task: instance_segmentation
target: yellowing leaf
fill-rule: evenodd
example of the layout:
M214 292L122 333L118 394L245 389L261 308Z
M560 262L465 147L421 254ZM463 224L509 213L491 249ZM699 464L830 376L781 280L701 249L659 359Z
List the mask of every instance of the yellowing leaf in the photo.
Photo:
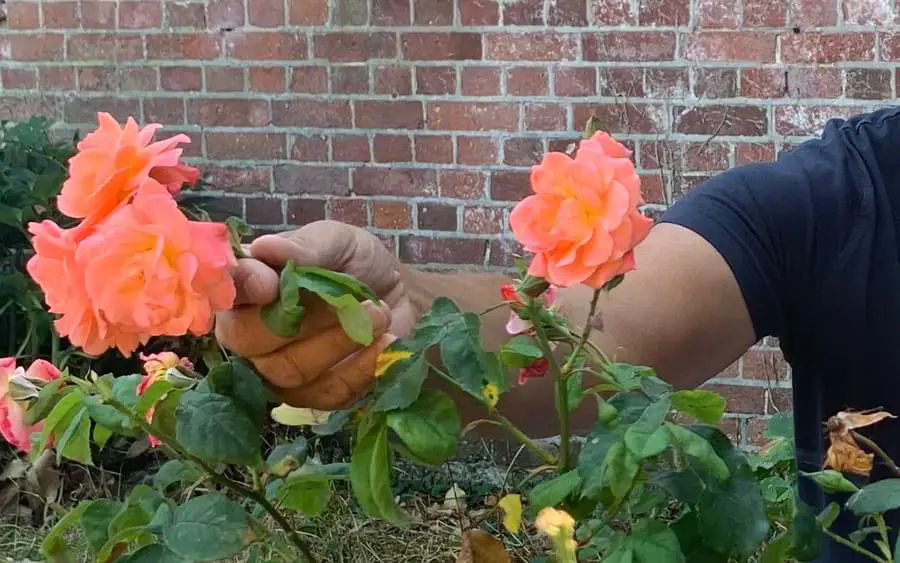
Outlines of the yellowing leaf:
M271 410L271 415L273 419L280 424L288 426L303 426L325 424L328 420L331 411L325 411L306 408L291 407L290 405L283 404Z
M889 418L894 419L897 417L888 412L881 410L874 410L876 411L863 412L843 411L838 413L832 420L836 419L845 429L850 430L866 427L877 423ZM829 425L833 422L830 419Z
M500 392L498 386L492 383L490 383L482 387L481 393L484 400L488 407L492 409L496 406L499 400Z
M379 354L376 360L375 375L376 378L383 376L392 365L399 361L407 359L412 356L412 352L401 350L395 351L386 351Z
M462 547L455 563L511 563L512 561L501 542L486 532L476 529L466 531L463 535Z
M514 534L518 533L521 528L522 520L522 507L521 496L518 494L510 494L505 496L498 502L498 506L503 510L504 514L503 525L509 532Z

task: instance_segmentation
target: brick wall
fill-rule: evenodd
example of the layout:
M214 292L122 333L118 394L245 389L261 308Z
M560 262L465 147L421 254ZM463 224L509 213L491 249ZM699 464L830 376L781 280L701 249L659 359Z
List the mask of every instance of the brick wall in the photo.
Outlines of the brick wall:
M263 230L276 230L327 217L366 226L380 234L404 260L440 267L506 267L515 248L507 233L508 205L527 193L527 170L547 149L567 150L590 114L598 116L608 130L633 145L650 211L658 211L711 174L737 164L769 158L819 130L826 119L879 106L894 96L900 43L893 0L369 0L50 1L6 0L0 47L0 118L19 118L41 112L74 127L90 125L97 110L159 122L194 139L188 154L204 167L227 207ZM732 397L729 429L751 440L761 432L756 414L789 407L789 374L773 342L754 350L713 383Z

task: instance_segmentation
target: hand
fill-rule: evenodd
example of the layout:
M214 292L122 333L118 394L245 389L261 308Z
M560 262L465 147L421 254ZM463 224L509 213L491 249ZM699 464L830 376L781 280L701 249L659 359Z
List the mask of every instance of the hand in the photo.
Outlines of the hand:
M234 275L237 288L235 309L217 315L216 336L220 343L233 352L249 360L268 381L283 401L293 406L329 410L345 407L359 399L373 383L376 357L398 336L405 336L415 324L417 315L401 281L398 261L373 234L355 227L334 221L319 221L290 232L259 237L249 245L250 258L240 260ZM375 342L364 349L345 335L332 310L319 299L304 299L305 314L299 335L290 339L278 337L269 332L259 314L260 307L274 301L278 297L280 269L291 259L298 265L315 266L352 275L367 285L383 300L383 304L365 303L375 329Z

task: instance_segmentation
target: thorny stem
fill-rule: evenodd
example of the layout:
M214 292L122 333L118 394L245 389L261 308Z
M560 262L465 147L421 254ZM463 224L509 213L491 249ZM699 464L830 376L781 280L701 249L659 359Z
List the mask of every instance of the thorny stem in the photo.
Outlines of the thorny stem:
M212 477L214 481L242 496L259 504L279 525L308 562L315 563L316 561L307 544L299 536L287 520L262 494L247 487L243 484L233 480L217 472L202 459L187 452L177 441L135 414L115 398L106 396L103 401L127 417L140 427L146 434L155 436L168 447L184 458L198 465Z
M823 528L824 533L830 538L836 542L848 548L877 562L884 563L891 563L889 559L885 559L877 554L861 546L846 539L826 528Z
M568 374L577 358L587 344L593 329L592 321L596 315L599 300L602 290L597 288L593 294L586 323L581 335L579 342L563 369L564 373ZM604 355L604 360L606 359Z
M499 413L494 408L489 408L489 414L493 420L502 426L522 444L540 458L543 462L553 465L557 464L557 459L549 452L543 448L517 427L508 419ZM482 398L476 397L461 387L455 379L445 372L432 364L428 365L434 373L461 391L470 395L483 402Z
M858 441L874 452L887 466L896 476L900 476L900 469L887 453L883 450L872 440L855 431L851 431L851 435Z
M539 319L540 306L533 300L530 305L530 315L538 342L543 354L548 361L550 371L556 383L556 406L560 437L560 449L558 465L559 469L564 472L569 466L570 434L570 428L568 398L566 384L566 379L550 346L546 332Z

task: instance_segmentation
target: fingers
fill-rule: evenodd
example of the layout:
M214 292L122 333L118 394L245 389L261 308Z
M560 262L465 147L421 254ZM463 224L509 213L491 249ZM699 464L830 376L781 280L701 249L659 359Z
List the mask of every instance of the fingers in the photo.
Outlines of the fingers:
M263 262L253 259L241 259L232 273L237 292L235 306L246 305L265 305L271 303L278 297L279 289L279 274Z
M316 331L309 329L306 337L283 345L264 355L248 355L256 368L271 384L283 388L291 388L304 385L311 382L347 358L360 350L361 346L349 338L339 324ZM380 337L387 331L391 321L390 310L367 303L367 309L373 324L373 331L376 338Z
M252 242L250 251L252 256L275 268L282 268L289 259L303 266L314 266L340 271L356 250L356 229L343 223L332 221L317 221L295 230L276 235L263 235Z
M277 393L284 402L292 406L310 408L321 410L336 410L349 407L368 391L374 383L375 366L378 355L390 345L396 338L388 333L379 338L370 346L347 358L306 385L295 387L278 389Z

